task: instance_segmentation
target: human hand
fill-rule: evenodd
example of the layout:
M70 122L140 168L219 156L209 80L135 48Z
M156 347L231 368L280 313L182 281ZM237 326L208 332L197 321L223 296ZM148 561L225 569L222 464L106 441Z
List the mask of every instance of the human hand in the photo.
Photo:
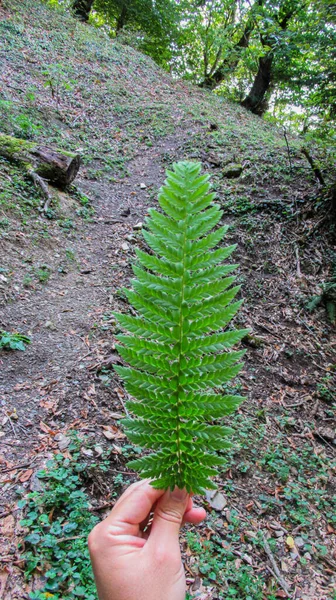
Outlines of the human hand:
M119 499L108 517L94 528L89 536L89 548L98 594L100 600L184 600L186 591L184 570L181 560L179 541L179 531L183 522L199 524L206 516L205 509L193 507L192 499L186 492L177 489L172 492L154 489L147 480L132 484ZM152 525L146 530L152 510L154 512Z

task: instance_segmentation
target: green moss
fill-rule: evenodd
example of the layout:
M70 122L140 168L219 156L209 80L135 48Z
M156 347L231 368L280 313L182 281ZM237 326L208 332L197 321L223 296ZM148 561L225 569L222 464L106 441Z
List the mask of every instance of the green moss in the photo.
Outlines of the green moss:
M11 159L22 160L25 152L30 152L36 147L36 143L21 139L16 138L0 133L0 154L6 158Z
M74 158L78 155L76 153L68 151L66 151L62 149L56 148L56 152L58 152L64 155L65 156L72 158Z

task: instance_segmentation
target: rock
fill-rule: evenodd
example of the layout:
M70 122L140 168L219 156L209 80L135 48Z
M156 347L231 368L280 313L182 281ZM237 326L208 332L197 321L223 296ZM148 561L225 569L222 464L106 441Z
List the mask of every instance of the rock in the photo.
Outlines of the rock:
M128 207L124 209L120 212L120 214L122 217L126 217L130 215L130 211L131 212L129 207Z
M121 248L125 251L129 250L130 247L128 243L127 242L123 242L125 243L122 243Z
M241 164L230 163L222 172L224 178L238 178L241 174L243 170L243 168Z
M91 449L81 448L81 453L85 455L86 456L92 457L93 455L93 451Z
M143 226L143 223L141 222L139 222L137 223L133 226L134 231L135 230L141 230Z
M141 184L140 182L140 188L142 189L146 189L147 188L146 184L142 182Z
M135 238L133 234L128 234L130 235L126 235L125 238L126 240L130 242L134 242L136 238Z
M279 538L285 537L284 536L284 532L281 530L277 530L274 532L276 537Z
M50 320L45 323L45 327L53 331L56 331L57 329L56 325L51 321Z
M29 482L29 487L30 491L34 492L38 492L43 490L43 485L40 479L38 478L37 473L36 471L32 476Z
M222 160L218 155L213 152L204 155L204 160L213 165L217 167L221 166L222 164Z
M80 274L85 275L90 274L92 272L92 268L85 268L80 270Z
M294 538L295 545L299 548L302 548L305 544L305 542L302 537L298 537Z
M209 490L207 491L206 492L206 499L212 508L218 511L222 511L225 507L227 503L226 499L222 493L216 490Z

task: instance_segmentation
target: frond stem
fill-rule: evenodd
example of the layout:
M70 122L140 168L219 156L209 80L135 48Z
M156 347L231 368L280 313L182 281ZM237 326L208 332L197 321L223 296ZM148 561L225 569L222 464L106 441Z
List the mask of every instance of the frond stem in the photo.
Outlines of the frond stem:
M176 434L178 465L178 472L182 481L183 479L182 472L183 466L180 435L180 423L179 408L181 404L180 397L180 392L182 391L182 387L180 384L180 380L182 372L181 363L182 365L182 355L183 333L183 324L184 320L183 313L183 308L185 289L186 258L187 221L187 215L186 213L185 218L183 237L183 259L182 257L183 271L181 281L181 298L179 310L180 311L179 320L179 348L178 363L177 386L177 398L176 411L177 429Z

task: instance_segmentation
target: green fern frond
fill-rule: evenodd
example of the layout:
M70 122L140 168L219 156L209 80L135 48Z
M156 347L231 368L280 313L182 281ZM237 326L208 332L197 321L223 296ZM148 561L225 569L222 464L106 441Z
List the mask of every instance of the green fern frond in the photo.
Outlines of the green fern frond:
M222 214L218 205L213 204L214 195L209 192L208 176L200 175L201 164L180 161L167 174L167 179L159 194L159 203L163 213L150 209L143 235L153 254L137 250L138 265L133 266L132 290L124 290L129 301L137 311L137 316L115 314L117 321L127 333L118 335L118 353L131 367L114 366L132 399L126 404L132 416L123 421L126 433L131 441L153 452L130 462L129 466L139 471L141 476L151 478L154 487L165 488L177 486L197 493L216 487L210 479L226 461L217 453L231 446L227 438L233 433L231 429L212 423L234 411L244 399L240 396L219 394L218 388L240 373L243 351L231 351L232 347L247 334L248 330L223 330L239 310L242 300L233 302L241 287L233 286L236 276L230 275L238 265L222 264L235 250L235 245L214 250L227 231L227 225L211 231L219 222Z

